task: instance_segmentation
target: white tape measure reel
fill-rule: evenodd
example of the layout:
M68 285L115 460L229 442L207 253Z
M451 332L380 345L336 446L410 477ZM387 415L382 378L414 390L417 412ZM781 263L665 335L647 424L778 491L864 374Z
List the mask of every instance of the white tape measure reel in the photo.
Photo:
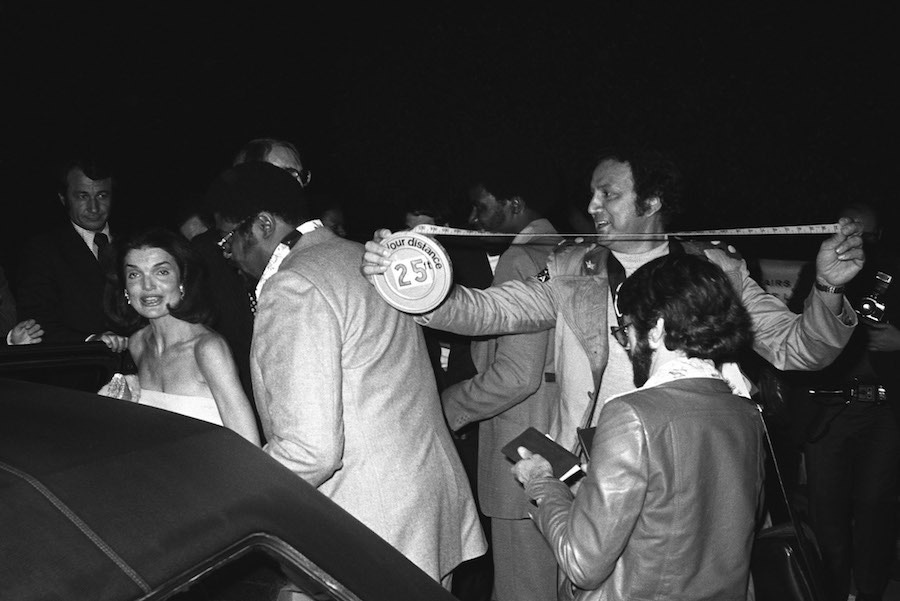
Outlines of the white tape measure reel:
M452 266L447 252L437 241L424 235L412 232L398 232L384 239L381 243L392 251L389 257L392 262L386 273L374 276L375 286L380 295L392 306L404 312L416 314L425 313L434 309L443 301L450 289L452 282Z

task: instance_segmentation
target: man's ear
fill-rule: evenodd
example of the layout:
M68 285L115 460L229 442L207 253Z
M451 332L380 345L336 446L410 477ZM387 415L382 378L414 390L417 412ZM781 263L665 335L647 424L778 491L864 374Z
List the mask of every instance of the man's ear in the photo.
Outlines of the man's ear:
M657 213L661 210L662 206L662 200L657 196L654 196L647 198L643 205L645 209L641 216L650 216Z
M665 323L663 318L659 317L655 325L648 331L648 341L651 349L655 350L661 348L665 343Z
M66 205L66 198L64 194L62 193L58 193L58 197L61 203L65 208Z
M277 224L275 217L271 212L263 211L256 216L256 221L262 234L262 238L267 239L274 235L275 235Z
M514 214L518 214L522 212L525 207L524 203L520 197L515 196L509 200L511 211Z

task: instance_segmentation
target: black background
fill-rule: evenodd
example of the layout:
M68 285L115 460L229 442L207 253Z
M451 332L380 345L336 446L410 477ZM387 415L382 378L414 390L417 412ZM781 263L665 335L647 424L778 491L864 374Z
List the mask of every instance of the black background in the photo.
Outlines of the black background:
M0 3L3 139L0 152L6 225L2 248L5 261L12 264L20 238L63 216L53 188L59 159L86 146L111 148L117 167L116 219L133 224L165 223L182 203L200 196L246 140L266 135L291 140L300 147L318 189L345 204L351 237L365 240L377 226L394 224L397 200L413 195L440 197L453 188L460 158L485 136L541 147L567 201L583 210L588 200L587 180L598 148L621 139L636 140L668 150L684 169L692 209L686 227L695 228L829 222L846 199L875 201L896 218L892 194L896 177L898 21L890 9L846 5L835 9L767 7L756 4L616 7L596 2L590 10L434 5L414 12L332 5L327 11L305 3L248 3L227 8L224 4L123 2L115 4L56 7ZM767 239L763 253L773 257L804 245Z

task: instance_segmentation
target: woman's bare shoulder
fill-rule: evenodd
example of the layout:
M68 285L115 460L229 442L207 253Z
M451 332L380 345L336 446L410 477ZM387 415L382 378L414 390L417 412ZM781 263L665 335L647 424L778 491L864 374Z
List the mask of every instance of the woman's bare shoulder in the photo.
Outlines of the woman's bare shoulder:
M196 338L194 350L198 362L206 360L217 360L226 356L231 359L230 349L224 338L216 332L208 328L204 327L203 331L199 332Z
M137 362L147 346L147 341L150 330L150 326L148 325L130 336L128 342L128 349L133 359Z

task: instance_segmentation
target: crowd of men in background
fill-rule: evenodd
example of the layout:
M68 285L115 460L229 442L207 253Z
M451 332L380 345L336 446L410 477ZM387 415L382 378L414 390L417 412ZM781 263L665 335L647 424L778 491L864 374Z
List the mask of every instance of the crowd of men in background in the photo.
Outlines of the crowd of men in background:
M809 517L821 549L835 600L845 601L853 581L858 599L881 599L894 557L900 438L892 395L900 332L890 321L894 289L887 286L872 300L874 286L899 271L873 206L852 204L842 212L838 231L823 242L811 267L809 289L796 295L804 303L793 312L753 281L745 261L729 245L664 237L683 205L678 169L660 153L623 147L602 153L593 171L587 209L598 236L562 241L572 228L546 219L558 197L539 164L511 150L482 158L468 181L469 227L508 235L475 243L447 241L457 284L446 302L430 314L412 317L387 305L367 280L391 266L380 232L364 247L346 239L340 205L316 206L309 194L312 177L291 142L263 138L249 142L210 187L204 207L180 213L176 226L204 260L216 330L227 340L248 398L255 400L265 451L356 516L463 599L536 600L557 598L624 599L641 594L736 595L746 590L764 450L749 398L755 389L736 363L751 349L777 370L803 372L804 398L789 398L800 433L791 442L804 453ZM0 274L0 325L8 345L102 342L115 352L126 350L129 332L117 330L104 310L104 290L121 234L109 225L115 206L115 178L108 164L80 156L62 166L58 194L68 222L34 237L23 250L12 289ZM579 453L578 429L598 428L585 481L571 488L553 478L540 458L526 451L514 467L499 450L529 426ZM720 473L732 497L725 507L712 503L722 488L692 488L694 515L667 515L678 487L649 499L642 514L632 511L647 484L632 477L641 471L664 480ZM450 224L446 208L417 198L393 222ZM671 566L646 561L647 550L676 525L695 536L667 541L679 559ZM717 456L665 457L667 445L705 443ZM427 465L415 487L391 465ZM668 444L646 433L674 431ZM368 444L375 436L384 441L380 456ZM697 578L679 578L689 563ZM645 455L631 466L618 458ZM799 407L815 409L804 422Z

